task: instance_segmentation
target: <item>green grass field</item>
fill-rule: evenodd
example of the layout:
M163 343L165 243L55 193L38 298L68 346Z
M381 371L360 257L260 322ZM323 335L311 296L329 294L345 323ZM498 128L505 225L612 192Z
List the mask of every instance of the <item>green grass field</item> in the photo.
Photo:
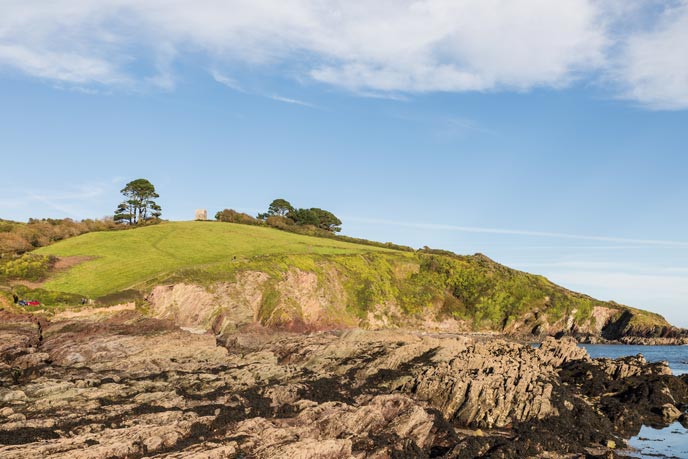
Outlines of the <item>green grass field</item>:
M298 235L269 228L216 222L170 222L158 225L123 231L89 233L39 249L35 253L62 257L85 256L94 258L71 268L50 278L44 285L45 289L74 293L96 297L136 287L154 278L183 269L210 268L214 265L225 263L233 258L244 259L260 256L292 254L352 254L386 250L379 248L328 239Z
M77 304L83 295L98 300L103 304L133 300L139 295L131 290L145 292L157 284L183 282L210 285L218 281L231 281L239 271L252 270L263 272L275 279L292 267L315 273L326 287L333 269L341 275L335 283L345 291L348 312L361 318L378 304L395 304L411 316L427 308L440 307L443 315L466 321L477 329L501 330L518 321L534 310L540 310L551 324L571 316L580 326L587 326L597 305L632 312L631 326L652 333L659 333L667 324L661 316L593 299L564 289L539 276L513 270L481 255L463 256L446 253L406 252L324 238L300 235L271 228L218 222L167 222L162 224L122 231L92 232L35 250L36 254L86 258L83 262L53 273L39 290L18 291L22 297L36 299L47 305Z

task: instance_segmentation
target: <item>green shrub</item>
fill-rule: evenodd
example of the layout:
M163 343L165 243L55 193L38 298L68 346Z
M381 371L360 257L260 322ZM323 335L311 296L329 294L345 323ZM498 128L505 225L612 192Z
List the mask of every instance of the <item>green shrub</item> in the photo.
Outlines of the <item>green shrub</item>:
M424 279L416 288L416 296L425 289L426 297L416 298L420 302L426 301L432 291L444 290L446 296L440 299L442 313L461 319L472 320L475 327L501 330L514 320L529 312L536 311L545 312L552 323L573 314L576 323L580 324L590 321L594 307L603 303L583 295L576 294L554 284L543 277L526 273L508 268L493 261L483 255L464 256L425 248L418 252L421 262L420 272L415 276L419 279L424 275Z
M57 258L53 256L40 255L29 253L8 261L0 266L0 276L10 279L37 281L44 279L56 262Z
M29 223L23 223L4 220L0 220L0 259L19 255L37 248L49 245L55 242L91 232L121 229L126 229L126 226L118 225L110 219L94 220L89 219L78 222L68 218L64 219L29 219Z
M251 216L245 213L238 212L232 209L225 209L216 213L215 218L218 221L230 223L234 223L252 225L256 225L260 226L264 224L262 221Z

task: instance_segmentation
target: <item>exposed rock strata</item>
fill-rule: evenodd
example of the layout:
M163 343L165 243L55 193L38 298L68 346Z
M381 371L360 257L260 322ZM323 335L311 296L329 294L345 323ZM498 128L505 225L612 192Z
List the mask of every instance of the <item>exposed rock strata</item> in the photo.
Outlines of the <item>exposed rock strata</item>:
M220 347L212 335L186 333L168 321L146 318L130 310L105 319L78 318L40 325L33 317L4 314L0 334L0 458L28 458L235 458L474 458L607 457L609 441L620 445L644 423L663 426L679 418L688 399L688 384L671 375L665 364L647 364L640 356L617 360L592 360L570 339L546 340L539 349L500 340L479 340L463 336L430 336L390 331L380 332L351 331L296 335L258 329L235 335Z
M447 314L439 303L411 314L403 309L397 300L391 298L369 306L364 317L348 306L357 301L344 287L345 277L332 267L321 267L321 274L292 267L278 280L261 271L240 271L229 281L217 282L209 286L182 283L155 286L147 297L151 314L155 317L174 321L179 326L205 330L222 335L229 335L246 326L257 325L299 331L314 331L358 327L372 330L400 328L439 333L461 333L473 330L473 324L469 321L456 319L452 314ZM536 308L503 326L489 331L525 341L541 340L548 336L572 336L582 342L596 343L613 342L628 344L688 344L688 331L673 327L660 318L656 321L665 325L636 325L633 320L637 312L619 308L595 306L587 323L577 323L575 309L555 320L545 310ZM402 278L416 272L413 266L398 265L398 271Z

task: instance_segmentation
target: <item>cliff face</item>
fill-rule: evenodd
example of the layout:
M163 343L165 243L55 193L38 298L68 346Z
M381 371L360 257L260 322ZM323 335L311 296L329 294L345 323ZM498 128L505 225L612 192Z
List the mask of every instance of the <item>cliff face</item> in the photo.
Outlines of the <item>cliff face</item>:
M405 256L377 254L352 256L284 258L268 268L254 263L238 264L225 277L218 273L210 280L187 275L170 284L154 286L147 298L153 317L169 319L182 326L210 330L219 335L226 335L246 326L256 324L263 326L293 330L322 330L355 327L370 329L400 328L453 333L476 331L501 333L526 339L566 335L590 342L606 340L653 343L682 343L687 341L684 332L671 326L660 316L609 302L603 302L562 288L541 277L513 270L498 264L481 255L466 257L426 254Z
M641 423L664 426L682 416L680 409L688 400L688 386L663 364L648 364L641 358L593 361L572 339L547 339L539 349L500 340L481 340L464 336L433 336L388 330L296 334L260 329L235 333L220 347L212 335L180 330L170 322L149 318L131 310L96 316L82 316L37 323L34 317L0 313L0 457L11 459L38 457L49 459L102 459L118 457L256 459L413 458L559 458L614 457L610 448L639 431Z

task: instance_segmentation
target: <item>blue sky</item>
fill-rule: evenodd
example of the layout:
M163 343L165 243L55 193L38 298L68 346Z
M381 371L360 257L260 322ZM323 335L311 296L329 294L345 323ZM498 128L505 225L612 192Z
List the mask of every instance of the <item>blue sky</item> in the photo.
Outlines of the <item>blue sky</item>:
M9 0L0 4L0 149L4 174L0 187L0 217L21 220L31 217L101 217L113 213L125 182L145 176L157 186L166 219L191 219L196 208L262 211L273 198L284 197L297 206L327 208L343 219L345 234L421 247L425 245L467 253L481 252L509 266L545 275L568 288L662 313L674 323L688 327L688 211L688 155L688 3L684 1L585 1L425 1L337 2L213 1L105 0L97 5L81 0L30 2Z

